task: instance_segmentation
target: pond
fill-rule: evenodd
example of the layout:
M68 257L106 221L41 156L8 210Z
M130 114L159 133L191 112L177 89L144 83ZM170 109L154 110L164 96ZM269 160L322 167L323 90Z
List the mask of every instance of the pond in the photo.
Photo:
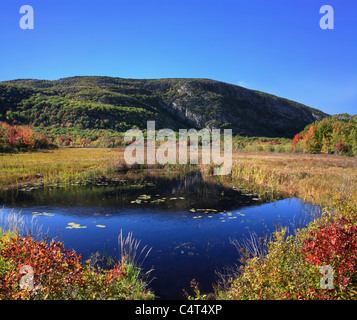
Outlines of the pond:
M152 248L142 266L146 272L152 268L150 285L159 299L185 299L182 288L191 293L190 280L196 279L202 292L212 292L212 285L217 282L216 272L239 262L238 250L230 243L232 239L240 240L254 232L261 237L274 231L276 224L295 226L301 226L310 220L310 212L316 209L296 198L291 198L265 203L259 196L244 189L226 187L215 180L210 181L204 180L199 172L194 172L182 177L169 178L162 176L150 177L142 174L134 178L120 178L109 181L103 179L85 186L27 188L0 195L3 219L12 212L19 212L35 231L40 229L42 236L46 234L51 238L56 237L63 241L66 249L75 249L86 261L91 253L98 252L105 256L119 257L118 237L122 229L124 236L131 231L134 238L141 241L139 251L145 246Z

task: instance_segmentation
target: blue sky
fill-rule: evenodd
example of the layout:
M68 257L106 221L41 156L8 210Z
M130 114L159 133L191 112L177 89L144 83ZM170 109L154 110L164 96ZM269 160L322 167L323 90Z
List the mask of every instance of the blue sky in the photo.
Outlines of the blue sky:
M347 112L356 115L357 105L357 0L154 0L103 0L99 1L83 0L0 0L0 81L25 78L55 79L79 75L101 75L128 78L208 78L239 85L266 92L297 101L332 114ZM27 4L34 8L34 30L23 30L19 27L20 7ZM334 30L322 30L318 24L323 15L319 12L321 5L331 5L334 10Z

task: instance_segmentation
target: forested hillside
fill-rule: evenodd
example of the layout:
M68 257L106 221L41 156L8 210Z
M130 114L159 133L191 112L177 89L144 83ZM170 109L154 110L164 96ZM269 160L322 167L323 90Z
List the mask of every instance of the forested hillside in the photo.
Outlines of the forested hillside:
M117 132L123 132L131 128L145 129L147 120L156 120L156 129L167 128L177 130L181 128L232 128L234 133L247 136L286 137L291 138L309 124L326 116L323 112L292 101L264 93L225 83L206 79L172 79L142 80L101 77L73 77L53 81L45 80L19 80L0 82L0 121L5 121L11 124L31 124L35 127L42 127L54 129L71 128L78 130L109 130Z

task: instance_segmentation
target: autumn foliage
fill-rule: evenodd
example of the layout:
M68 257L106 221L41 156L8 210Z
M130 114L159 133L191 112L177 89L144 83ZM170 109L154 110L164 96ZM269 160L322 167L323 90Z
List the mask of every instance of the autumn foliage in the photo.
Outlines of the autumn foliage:
M293 139L291 144L292 146L296 146L298 142L304 138L305 137L301 134L299 133L295 135Z
M20 150L22 151L55 147L50 141L44 134L35 132L28 126L9 125L9 124L0 121L0 151L9 151Z
M66 250L61 242L51 241L48 245L43 241L38 241L30 237L10 236L5 235L0 236L0 300L17 299L26 300L31 299L73 299L77 300L102 299L153 299L153 294L143 286L139 287L142 281L136 277L139 271L129 264L115 264L111 269L96 267L88 260L86 264L81 263L81 256L72 250ZM20 273L22 266L30 267L33 271L31 287L21 287L21 279L30 273Z
M218 291L218 299L274 299L320 300L357 299L357 226L356 222L357 210L356 206L348 200L337 200L335 210L325 209L322 217L314 220L304 228L295 230L295 234L289 234L288 228L278 227L270 240L261 244L268 249L266 255L245 256L245 250L241 251L242 263L237 277L231 280L228 290ZM332 281L332 287L323 287L327 283L326 276L326 267Z
M301 132L295 135L291 143L292 151L301 151L307 153L316 153L335 154L351 156L357 156L357 116L351 116L347 114L342 114L326 118L320 121L318 121L308 126Z
M60 299L65 291L67 291L76 286L83 286L82 274L83 270L80 261L80 257L73 251L64 250L62 243L53 241L47 246L44 242L39 242L27 237L23 238L17 236L8 240L8 243L4 243L4 239L1 240L1 256L4 261L10 262L12 267L4 276L1 280L0 291L0 297L8 299L32 299L36 297L44 299L48 298L55 299ZM20 280L23 276L20 272L21 266L31 266L34 272L33 277L34 281L32 290L24 290L20 288Z
M350 223L347 219L340 215L337 220L332 222L328 225L321 227L317 230L310 232L310 237L304 243L302 252L305 256L306 261L317 266L329 265L333 267L334 271L334 278L335 286L347 287L352 281L357 265L357 226Z

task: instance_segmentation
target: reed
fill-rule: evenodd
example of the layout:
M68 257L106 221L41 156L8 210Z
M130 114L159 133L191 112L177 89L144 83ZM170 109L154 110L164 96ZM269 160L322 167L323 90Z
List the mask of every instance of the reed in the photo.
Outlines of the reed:
M266 187L270 191L274 193L280 193L286 196L298 197L305 201L324 206L331 204L331 200L338 194L338 189L344 186L349 189L348 194L353 202L357 201L357 169L356 171L357 163L355 158L350 158L328 155L291 154L287 153L275 154L263 152L238 152L233 154L233 160L232 179L233 183L238 184L244 181L249 183Z
M233 151L232 171L228 177L217 177L222 181L234 186L243 186L273 197L284 196L298 197L305 201L320 205L328 205L336 193L336 189L344 185L350 189L350 195L355 202L357 198L357 158L336 156L336 155L285 153ZM41 182L44 186L59 183L69 183L93 179L104 176L109 179L118 174L145 170L154 174L164 171L170 174L184 174L192 170L200 170L204 178L212 177L213 165L170 164L164 165L157 163L150 165L127 165L124 160L124 148L106 149L67 148L42 152L38 152L0 155L0 189L18 188L24 185L30 185Z
M136 266L141 267L143 263L149 254L151 250L151 248L148 249L145 245L139 252L139 247L141 241L133 238L132 232L129 232L127 236L124 239L122 230L121 230L118 238L118 242L120 250L120 262L123 264L131 264Z
M4 234L8 234L10 237L18 234L23 230L24 226L24 217L18 213L13 210L11 212L4 216L3 209L0 212L0 238L2 238Z
M139 249L141 241L134 238L132 232L129 232L125 238L123 235L122 229L118 237L118 242L120 250L120 264L124 267L127 274L127 279L126 284L132 288L133 296L132 298L135 299L135 296L140 297L141 292L148 291L148 287L154 279L151 275L151 272L155 269L151 268L147 272L143 272L143 263L150 253L152 248L149 248L145 245L141 250Z

